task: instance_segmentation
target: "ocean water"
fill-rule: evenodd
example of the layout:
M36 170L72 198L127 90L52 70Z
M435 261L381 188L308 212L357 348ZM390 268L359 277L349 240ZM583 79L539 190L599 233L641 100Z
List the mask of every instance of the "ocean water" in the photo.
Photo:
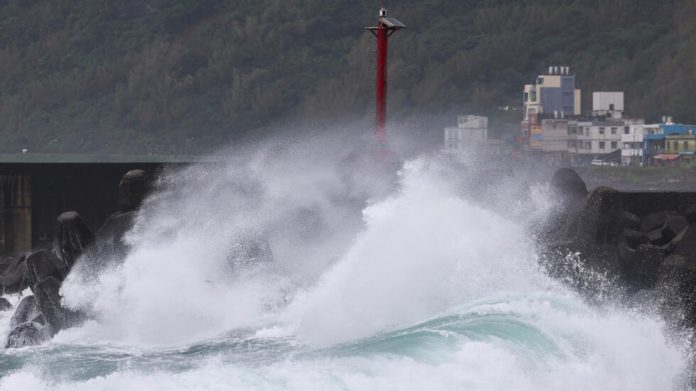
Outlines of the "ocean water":
M521 204L497 191L491 204L463 196L456 173L435 157L419 157L406 161L395 173L373 171L370 159L338 154L329 146L295 145L255 150L223 164L194 168L164 175L155 194L147 200L128 239L132 249L126 259L100 271L85 262L76 267L62 287L66 305L89 312L92 319L79 327L61 331L52 341L41 346L0 351L0 390L629 390L682 390L688 356L683 341L666 333L664 324L656 317L609 304L598 309L540 271L527 226L548 208L548 195L537 188L521 213L513 213ZM248 238L268 238L274 261L245 262L229 255ZM0 333L6 336L10 312L0 313Z

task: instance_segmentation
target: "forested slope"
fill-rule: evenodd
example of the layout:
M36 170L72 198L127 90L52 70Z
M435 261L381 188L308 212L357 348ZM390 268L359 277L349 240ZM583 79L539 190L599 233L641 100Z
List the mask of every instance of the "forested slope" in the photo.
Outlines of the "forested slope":
M666 113L683 122L696 122L696 1L692 0L579 0L573 1L403 0L391 2L359 0L149 0L0 0L0 152L14 152L25 146L36 152L143 153L196 153L227 142L261 136L280 123L344 121L373 115L374 38L361 27L374 24L378 7L383 3L410 28L391 39L389 104L392 115L414 115L473 112L516 119L515 114L499 112L498 106L520 105L521 88L548 65L569 65L576 71L588 105L591 90L625 90L629 114L655 119Z

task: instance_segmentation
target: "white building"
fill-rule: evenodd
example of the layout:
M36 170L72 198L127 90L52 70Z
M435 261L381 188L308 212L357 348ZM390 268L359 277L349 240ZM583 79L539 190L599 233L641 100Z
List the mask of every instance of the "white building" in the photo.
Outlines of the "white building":
M645 124L643 119L632 119L623 117L624 107L624 92L593 92L593 103L592 118L586 121L578 123L578 140L583 140L577 144L583 148L579 148L578 153L598 155L602 155L612 153L623 148L623 142L624 136L631 134L631 127Z
M617 164L623 161L620 150L624 147L623 136L631 134L631 126L643 125L645 120L624 118L623 113L624 107L623 92L594 92L593 97L593 110L590 117L579 119L566 119L560 112L546 118L542 117L536 133L532 132L532 136L537 135L534 139L536 149L578 165L588 164L595 159L610 161Z
M644 145L644 135L649 134L659 133L660 129L660 124L639 124L637 125L631 125L628 130L622 136L622 164L625 165L639 166L642 164L642 160Z
M446 127L444 130L445 152L460 152L486 143L488 139L488 118L484 116L468 115L458 117L458 127Z
M620 149L621 138L627 126L624 121L588 121L584 122L578 122L578 141L582 141L578 149L578 153L599 155L613 152Z

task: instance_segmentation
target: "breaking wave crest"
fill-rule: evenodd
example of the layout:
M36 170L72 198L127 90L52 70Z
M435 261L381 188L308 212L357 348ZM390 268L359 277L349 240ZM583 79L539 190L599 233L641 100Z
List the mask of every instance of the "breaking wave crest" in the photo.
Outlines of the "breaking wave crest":
M648 390L677 388L687 360L683 350L665 336L662 323L651 316L612 307L594 308L540 271L523 219L512 219L504 204L492 209L462 193L460 175L439 157L422 157L409 160L395 172L373 169L374 160L320 141L318 145L303 143L266 146L228 160L165 174L143 207L128 240L132 249L124 260L96 274L87 264L77 267L62 287L65 303L88 312L92 319L80 327L62 331L46 346L3 351L1 389L185 389L322 389L421 389L524 390L553 389L619 389ZM526 214L542 213L544 200L531 199ZM263 242L253 256L239 257L241 247Z

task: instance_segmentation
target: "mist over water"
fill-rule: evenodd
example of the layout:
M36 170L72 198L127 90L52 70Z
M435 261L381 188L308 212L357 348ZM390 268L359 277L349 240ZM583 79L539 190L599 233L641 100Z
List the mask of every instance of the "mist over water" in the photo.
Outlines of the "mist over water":
M554 203L543 186L526 187L519 173L490 176L477 160L455 162L434 152L406 157L396 165L376 158L346 132L292 141L278 140L216 156L213 161L162 175L128 238L131 250L125 260L98 271L85 262L75 268L62 287L65 304L88 311L92 319L80 327L62 331L48 345L2 352L0 388L43 390L146 389L383 390L506 390L568 389L573 390L678 390L687 360L679 340L666 336L660 320L613 306L594 308L540 270L528 230ZM269 245L254 261L240 255L249 240Z

